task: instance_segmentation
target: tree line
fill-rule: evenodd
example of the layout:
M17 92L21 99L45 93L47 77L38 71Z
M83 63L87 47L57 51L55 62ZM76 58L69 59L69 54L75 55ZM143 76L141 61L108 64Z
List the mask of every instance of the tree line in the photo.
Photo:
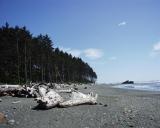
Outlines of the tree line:
M3 83L16 83L20 84L32 81L33 82L54 82L58 83L71 82L92 83L96 81L97 77L96 73L95 73L91 67L80 58L74 57L72 55L53 47L53 43L49 36L47 35L48 34L44 35L41 34L37 36L33 36L30 32L30 31L25 28L27 27L22 27L16 26L11 28L7 22L4 26L0 27L0 82Z

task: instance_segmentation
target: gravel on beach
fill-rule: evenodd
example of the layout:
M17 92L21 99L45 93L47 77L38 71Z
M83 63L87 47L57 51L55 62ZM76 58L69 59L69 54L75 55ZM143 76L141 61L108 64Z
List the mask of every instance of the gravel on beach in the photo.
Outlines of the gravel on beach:
M94 86L87 85L86 88L82 87L78 87L79 90L85 93L92 91L98 94L98 105L82 105L66 108L54 108L46 110L42 110L36 109L36 103L33 98L20 98L7 96L1 97L2 101L0 104L0 113L3 113L7 119L7 123L0 124L0 128L132 128L130 127L137 128L160 128L160 92L141 91L113 88L108 85L92 85Z

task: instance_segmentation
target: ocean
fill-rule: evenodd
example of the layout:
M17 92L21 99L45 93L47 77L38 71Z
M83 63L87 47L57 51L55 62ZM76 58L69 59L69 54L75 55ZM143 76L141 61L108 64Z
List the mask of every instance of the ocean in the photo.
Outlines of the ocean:
M160 81L156 81L158 82L138 82L134 84L117 84L113 85L113 87L118 88L129 89L138 90L153 91L160 91Z

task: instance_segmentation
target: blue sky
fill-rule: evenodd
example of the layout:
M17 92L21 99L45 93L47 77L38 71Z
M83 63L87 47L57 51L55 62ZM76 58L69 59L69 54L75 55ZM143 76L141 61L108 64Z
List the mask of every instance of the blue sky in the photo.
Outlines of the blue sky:
M42 33L43 34L48 34L54 42L54 47L58 47L63 50L75 56L81 57L85 61L91 65L98 75L98 82L120 82L128 79L136 81L159 80L160 78L160 4L160 0L44 0L0 0L0 25L4 25L6 21L12 26L18 25L21 26L25 26L35 35Z

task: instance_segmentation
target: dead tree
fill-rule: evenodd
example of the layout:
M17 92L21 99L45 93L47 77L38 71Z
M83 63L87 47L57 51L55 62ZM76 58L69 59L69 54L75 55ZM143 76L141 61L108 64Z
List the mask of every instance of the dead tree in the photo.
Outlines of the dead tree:
M38 104L38 106L46 109L52 108L57 106L60 107L68 107L84 104L95 104L97 103L97 99L98 95L93 96L93 93L85 94L82 93L74 90L72 88L71 95L71 96L69 100L65 101L64 100L56 91L52 89L48 89L44 86L42 86L38 88L38 92L40 96L41 97L36 98L36 100ZM64 92L64 90L61 91Z

